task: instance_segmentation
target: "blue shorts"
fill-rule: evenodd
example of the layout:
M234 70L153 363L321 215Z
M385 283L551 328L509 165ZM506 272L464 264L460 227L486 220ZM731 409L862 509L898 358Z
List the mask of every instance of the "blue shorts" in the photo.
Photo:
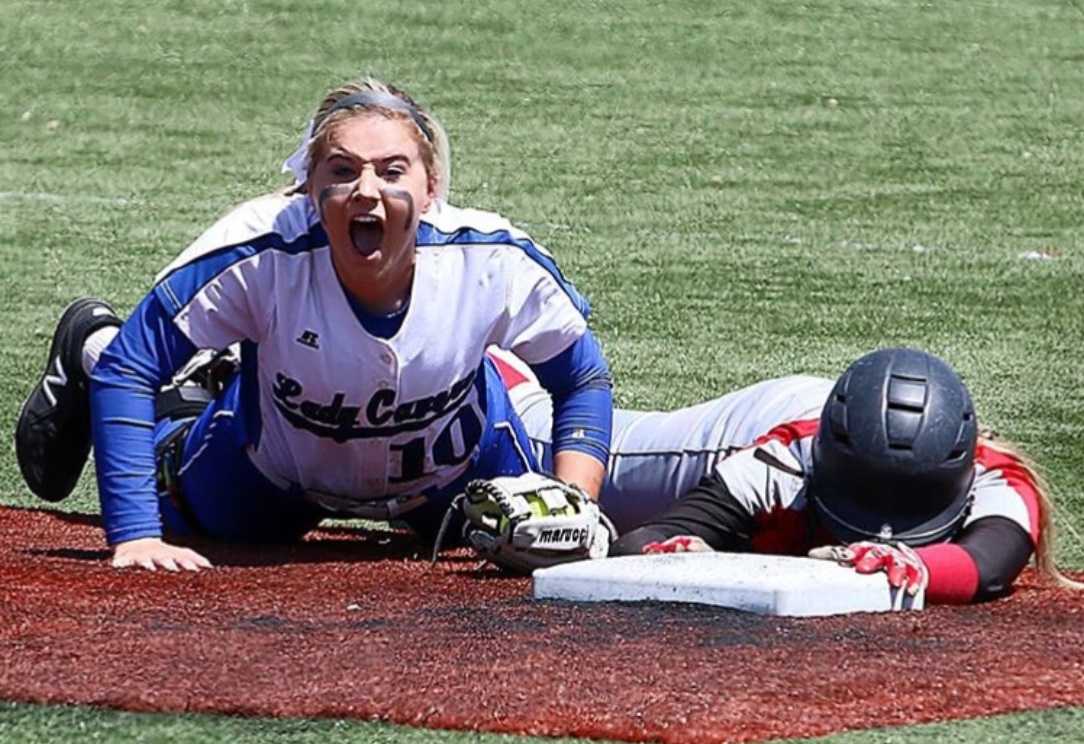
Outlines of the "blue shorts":
M177 474L181 499L175 502L167 493L159 493L160 510L166 531L174 536L198 534L217 539L246 542L280 542L298 539L331 514L306 499L300 486L284 488L267 479L252 463L247 453L249 440L240 411L241 388L238 374L227 387L195 420L159 420L154 437L159 444L182 426L190 426L185 438ZM486 425L474 461L464 474L448 486L426 493L427 501L401 518L426 536L432 535L452 500L470 479L517 475L539 468L524 426L514 411L506 389L493 363L487 357L475 384L479 386L479 399L485 403Z

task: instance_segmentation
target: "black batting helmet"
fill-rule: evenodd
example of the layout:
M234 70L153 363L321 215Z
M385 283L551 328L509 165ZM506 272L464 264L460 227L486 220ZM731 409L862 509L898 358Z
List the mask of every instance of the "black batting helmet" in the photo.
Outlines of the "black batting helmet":
M868 540L903 542L914 547L948 539L960 526L970 510L977 423L970 395L956 372L940 358L918 350L894 347L867 354L850 365L837 381L823 409L813 448L813 464L807 494L820 518L837 538L845 542Z

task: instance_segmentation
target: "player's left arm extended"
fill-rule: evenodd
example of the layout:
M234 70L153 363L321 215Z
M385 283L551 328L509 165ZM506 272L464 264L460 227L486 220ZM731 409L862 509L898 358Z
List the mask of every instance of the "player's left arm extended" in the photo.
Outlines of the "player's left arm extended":
M930 583L926 598L928 602L961 604L997 598L1009 592L1013 583L1026 565L1040 539L1042 509L1039 488L1030 470L1022 464L1017 455L981 445L977 453L977 465L983 468L974 481L974 503L964 529L949 542L918 548L917 552L929 569Z
M609 453L613 413L612 381L607 363L593 334L588 330L564 351L547 361L531 366L543 387L550 393L553 401L553 445L555 474L560 480L578 485L593 499L597 500L604 480Z
M1033 551L1033 544L1027 532L1015 522L1001 516L988 516L971 523L951 542L918 548L916 552L930 570L930 585L927 591L927 602L934 603L960 604L995 599L1009 592L1013 583L1027 564Z

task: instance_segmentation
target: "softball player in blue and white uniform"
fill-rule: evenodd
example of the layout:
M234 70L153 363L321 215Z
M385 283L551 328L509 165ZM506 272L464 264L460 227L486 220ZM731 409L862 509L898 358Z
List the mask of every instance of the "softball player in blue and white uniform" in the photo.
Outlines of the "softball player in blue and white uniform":
M208 563L194 552L161 541L163 531L236 540L275 540L300 536L332 512L404 519L427 533L468 478L519 474L538 467L521 424L485 348L491 345L511 350L528 364L555 400L555 474L597 494L607 460L612 407L609 369L587 324L589 305L563 277L550 255L496 214L452 207L439 198L447 189L446 141L438 123L402 92L371 80L332 91L317 113L310 141L302 151L296 189L247 202L219 221L160 274L154 287L121 327L105 303L86 299L70 307L57 330L46 373L25 404L16 433L20 463L31 489L48 499L64 498L83 467L89 373L90 419L106 538L115 548L115 565L195 569ZM155 414L157 392L199 349L223 349L240 343L240 370L194 421Z

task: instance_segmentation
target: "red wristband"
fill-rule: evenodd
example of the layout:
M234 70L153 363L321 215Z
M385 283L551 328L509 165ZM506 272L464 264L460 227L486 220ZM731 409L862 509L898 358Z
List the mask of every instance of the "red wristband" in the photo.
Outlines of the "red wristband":
M978 589L979 581L978 567L972 557L961 546L950 543L943 543L915 549L917 553L929 570L930 578L925 597L928 604L965 604L973 601Z

